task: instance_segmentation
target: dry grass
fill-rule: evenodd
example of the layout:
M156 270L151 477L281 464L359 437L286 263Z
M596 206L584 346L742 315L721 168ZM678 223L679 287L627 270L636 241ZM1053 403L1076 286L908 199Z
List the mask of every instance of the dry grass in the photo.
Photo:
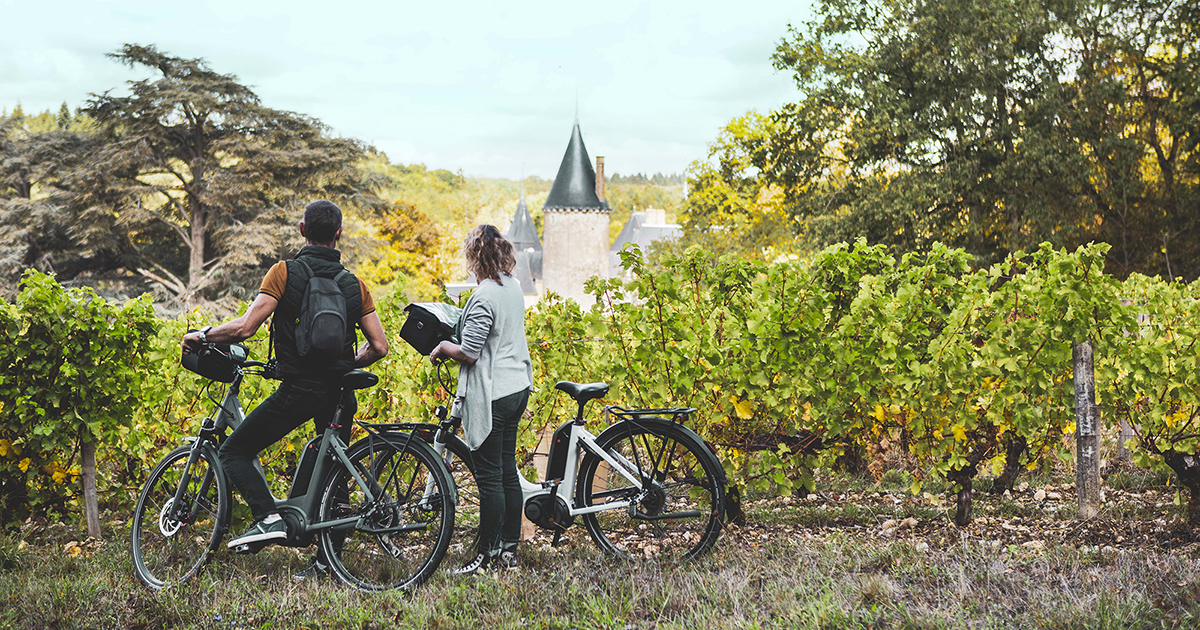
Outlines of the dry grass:
M1161 506L1162 490L1135 484L1123 491L1143 502L1135 506L1112 503L1108 519L1088 523L1083 531L1068 510L1026 498L1034 489L1006 498L979 497L980 524L959 531L946 520L947 507L939 497L905 497L884 487L855 482L825 493L829 500L765 499L748 504L749 526L727 529L713 554L687 566L663 566L650 562L618 562L597 554L582 527L570 530L570 543L551 550L542 538L522 548L524 568L495 577L453 578L441 572L415 592L368 595L327 583L296 583L289 575L305 565L305 556L288 549L271 549L253 557L234 557L222 551L199 579L171 593L151 593L134 579L123 526L110 525L108 543L71 557L63 550L76 534L68 526L29 528L0 537L0 627L25 628L687 628L1200 628L1200 552L1170 526L1156 538L1154 529L1173 518L1173 508ZM1088 541L1108 526L1119 532L1130 521L1148 536Z

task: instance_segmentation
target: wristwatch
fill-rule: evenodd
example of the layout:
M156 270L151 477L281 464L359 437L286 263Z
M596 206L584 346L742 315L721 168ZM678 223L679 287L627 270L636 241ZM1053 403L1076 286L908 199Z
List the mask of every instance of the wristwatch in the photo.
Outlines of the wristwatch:
M207 333L214 327L210 325L203 328L198 331L198 335L200 339L201 343L208 343L207 337Z

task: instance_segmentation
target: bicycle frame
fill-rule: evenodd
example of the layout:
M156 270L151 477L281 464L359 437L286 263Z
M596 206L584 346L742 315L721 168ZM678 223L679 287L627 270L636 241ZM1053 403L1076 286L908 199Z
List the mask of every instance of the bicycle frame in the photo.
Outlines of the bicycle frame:
M605 461L610 467L628 480L641 494L646 491L643 480L638 477L637 466L619 454L610 454L599 447L595 436L588 431L582 423L572 423L564 476L561 480L533 482L519 474L518 479L521 486L523 504L535 496L553 494L561 498L568 507L568 513L573 517L586 514L630 507L636 500L623 500L607 502L601 505L585 506L576 506L573 494L578 475L581 451L585 449ZM423 425L437 427L432 446L434 450L449 466L453 461L453 453L446 448L448 436L452 436L456 425L443 419L440 425ZM432 479L427 479L425 492L427 496L433 493ZM419 424L400 426L417 428Z
M289 512L296 516L301 527L297 534L310 534L323 529L355 524L360 517L355 516L313 523L312 515L317 514L322 486L336 461L348 470L369 501L379 501L381 489L373 478L369 484L346 454L348 446L338 436L345 404L339 400L334 416L322 435L315 438L320 441L315 464L303 494L285 499L273 497L277 510ZM205 420L199 436L186 439L195 443L181 482L177 488L175 500L177 505L183 505L182 497L190 477L190 471L200 453L199 443L206 441L219 442L217 436L222 435L225 428L235 430L245 421L245 413L239 397L244 375L240 369L216 409L214 421ZM381 530L375 533L397 533L425 526L419 523ZM257 457L253 462L256 470L266 482L266 475ZM386 438L368 428L363 427L373 436L387 442ZM249 362L247 366L254 367L259 362ZM212 479L206 479L204 488Z

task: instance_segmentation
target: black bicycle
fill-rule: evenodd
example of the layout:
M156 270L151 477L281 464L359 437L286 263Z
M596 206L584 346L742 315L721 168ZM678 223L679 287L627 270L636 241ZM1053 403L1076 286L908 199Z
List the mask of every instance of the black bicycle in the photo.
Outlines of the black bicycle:
M342 398L328 429L308 443L318 453L306 483L299 466L290 499L276 499L277 510L289 521L289 536L283 546L305 547L317 542L339 581L364 590L407 588L420 584L436 570L446 553L454 529L455 486L440 458L424 440L389 426L355 422L368 434L348 447L339 437L345 397L379 382L375 374L355 369L341 378ZM199 433L166 455L154 469L141 492L132 522L131 551L138 579L153 589L167 588L195 576L217 550L230 525L231 489L216 454L222 442L245 418L238 396L245 375L272 376L273 370L266 363L249 360L246 348L238 344L205 344L189 356L185 353L184 366L212 380L230 384L221 400L212 397L215 413L202 421ZM262 546L241 550L256 552Z

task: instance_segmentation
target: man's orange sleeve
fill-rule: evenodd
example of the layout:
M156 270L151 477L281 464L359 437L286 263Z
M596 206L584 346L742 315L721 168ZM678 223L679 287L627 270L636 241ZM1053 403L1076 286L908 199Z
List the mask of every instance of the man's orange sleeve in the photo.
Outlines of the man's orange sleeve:
M282 300L286 286L288 275L286 261L280 261L270 268L264 279L260 289L260 293L266 294L281 302Z
M376 307L374 303L373 298L366 284L361 279L357 279L360 287L361 301L362 304L360 317L364 316L376 311Z

